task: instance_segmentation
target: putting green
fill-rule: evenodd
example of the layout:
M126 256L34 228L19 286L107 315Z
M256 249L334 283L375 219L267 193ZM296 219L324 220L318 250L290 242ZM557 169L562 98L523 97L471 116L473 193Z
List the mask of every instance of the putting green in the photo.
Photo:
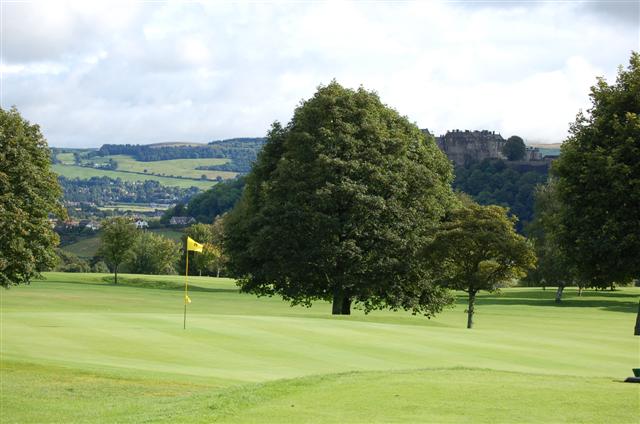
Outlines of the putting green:
M553 290L511 288L498 295L482 295L478 302L475 330L466 330L463 297L457 306L432 319L385 311L365 315L358 311L349 317L331 317L328 303L319 303L312 308L292 307L276 298L260 298L238 293L232 280L194 277L186 331L182 329L181 279L177 276L123 276L124 286L107 285L103 275L48 273L45 281L1 291L1 422L138 421L313 422L429 421L522 422L527 421L636 422L640 408L639 385L619 383L640 363L640 338L632 336L640 289L627 288L611 292L587 292L580 298L570 289L562 306L553 305ZM28 407L35 397L44 408Z

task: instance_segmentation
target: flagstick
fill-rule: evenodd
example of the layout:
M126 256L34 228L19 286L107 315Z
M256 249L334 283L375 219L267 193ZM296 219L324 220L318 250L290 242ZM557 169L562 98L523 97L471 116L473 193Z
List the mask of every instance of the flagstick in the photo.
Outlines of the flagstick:
M186 260L185 281L185 286L184 307L184 316L183 329L186 329L186 316L187 308L188 288L188 260L189 256L188 253L188 249L187 247L186 254Z

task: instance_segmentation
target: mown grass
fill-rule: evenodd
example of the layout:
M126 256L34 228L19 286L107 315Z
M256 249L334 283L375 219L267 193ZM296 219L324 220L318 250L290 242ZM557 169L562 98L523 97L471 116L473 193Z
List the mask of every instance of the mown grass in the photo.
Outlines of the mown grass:
M47 273L47 280L1 292L1 403L0 422L536 422L636 422L640 407L639 385L621 383L640 362L640 338L632 336L640 289L631 287L613 292L587 292L581 297L569 289L563 306L553 304L553 290L507 289L500 295L481 295L478 301L477 328L466 331L463 295L455 307L430 320L400 312L381 311L366 315L357 310L350 317L332 317L329 304L321 302L311 308L291 307L277 298L258 298L238 292L233 280L190 276L192 291L186 330L182 330L182 277L122 275L122 285L109 284L108 275Z

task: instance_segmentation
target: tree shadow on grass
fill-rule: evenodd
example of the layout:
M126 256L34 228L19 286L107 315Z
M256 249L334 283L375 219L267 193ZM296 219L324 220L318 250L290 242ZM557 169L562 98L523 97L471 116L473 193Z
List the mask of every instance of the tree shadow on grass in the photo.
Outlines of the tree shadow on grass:
M579 297L575 291L564 292L561 303L555 303L555 287L547 290L535 290L519 289L490 294L484 293L477 298L477 305L527 306L563 308L597 308L609 311L631 313L637 313L639 294L616 291L585 291ZM466 296L459 296L455 302L466 307L467 301Z
M146 278L141 278L119 277L117 286L121 286L165 290L173 290L175 291L184 290L184 284L180 282L163 280L154 280ZM229 293L239 293L239 288L212 288L199 286L197 285L189 284L189 291L192 292ZM102 277L102 281L108 285L114 285L114 278L110 276Z

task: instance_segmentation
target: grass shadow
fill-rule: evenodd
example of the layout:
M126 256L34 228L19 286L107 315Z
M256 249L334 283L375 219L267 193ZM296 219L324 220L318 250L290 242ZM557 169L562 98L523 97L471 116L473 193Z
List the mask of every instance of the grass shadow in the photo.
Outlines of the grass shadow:
M172 290L176 291L180 290L184 290L184 285L173 281L159 280L155 280L144 278L119 277L117 286L123 286L139 288L166 290ZM197 284L189 284L189 292L228 293L239 293L239 288L212 288L199 286ZM115 285L113 276L107 276L102 278L103 282L109 285Z
M565 292L560 303L555 303L555 288L546 290L535 290L525 289L491 294L483 293L477 297L477 305L535 306L540 307L569 308L598 308L609 311L632 313L637 313L639 295L634 293L628 293L617 291L583 291L582 296L578 296L576 291ZM461 295L457 297L456 303L460 305L467 305L467 297Z

